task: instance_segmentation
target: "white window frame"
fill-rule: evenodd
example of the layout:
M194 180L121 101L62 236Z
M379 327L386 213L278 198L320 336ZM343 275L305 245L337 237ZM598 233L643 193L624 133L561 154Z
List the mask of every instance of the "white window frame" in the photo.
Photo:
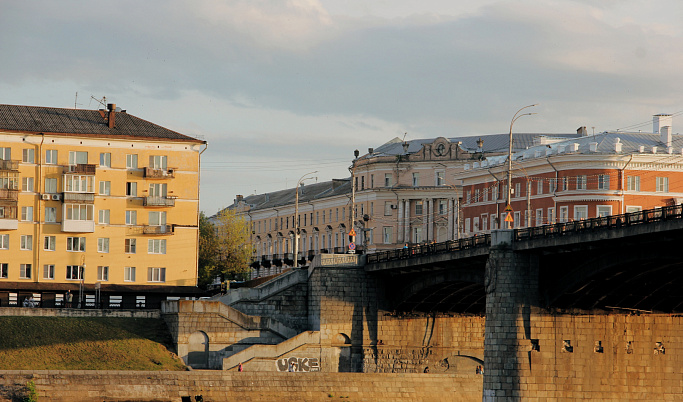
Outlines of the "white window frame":
M611 216L613 208L612 205L597 205L596 208L596 217Z
M65 204L66 214L65 220L70 221L85 221L90 222L94 221L94 204Z
M45 207L45 222L49 222L54 223L57 221L56 218L56 211L57 211L56 207Z
M125 224L128 225L137 225L137 211L133 210L126 210L125 213Z
M668 192L669 190L669 178L667 177L656 177L656 192Z
M0 250L9 250L9 234L0 234Z
M135 282L136 280L136 267L124 267L124 282Z
M67 265L66 268L66 272L65 279L68 280L83 280L84 278L84 267L80 265Z
M167 216L166 211L150 211L148 214L148 224L151 226L165 226L167 221Z
M45 164L49 164L54 165L58 164L58 150L52 150L48 149L47 151L46 149L45 160Z
M109 243L110 239L108 238L98 238L97 252L100 253L109 253Z
M148 239L148 254L166 254L166 239Z
M110 222L110 210L108 209L102 209L98 210L98 223L101 224L109 224Z
M21 221L33 222L33 216L34 218L33 211L33 207L31 206L22 206L21 209Z
M107 152L105 153L100 153L100 162L99 166L102 167L106 167L111 168L111 153Z
M605 174L602 174L598 175L598 189L601 190L609 190L610 188L610 175Z
M20 238L20 250L29 250L27 251L33 250L33 235L21 235Z
M390 227L385 226L384 228L383 226L383 243L386 244L392 244L393 240L393 228L389 226Z
M384 187L391 187L393 184L393 175L390 173L385 173Z
M577 221L584 219L588 219L588 205L574 205L573 212L573 218L576 222ZM584 214L580 212L582 211L586 212L585 213L585 216L579 216L582 215Z
M555 207L549 207L547 210L548 223L553 224L557 223L557 220L556 211Z
M24 148L22 151L22 162L25 163L35 163L35 150L32 148Z
M87 164L88 162L88 152L86 151L69 151L69 165Z
M640 191L640 176L636 175L632 176L627 176L627 191Z
M43 269L43 279L50 280L54 280L55 278L55 265L53 264L44 264Z
M436 171L435 174L435 185L438 186L444 186L445 184L445 172L443 171Z
M165 155L150 155L149 159L150 167L154 169L167 169L167 156Z
M44 181L44 185L45 193L48 193L53 194L58 192L58 180L55 178L45 178Z
M138 155L136 154L127 154L126 157L126 168L129 169L137 169L138 167Z
M31 279L32 277L32 264L20 264L20 271L19 278L22 279Z
M417 172L413 172L412 175L412 186L415 187L419 187L419 173Z
M124 239L124 253L127 254L136 254L136 240L138 240L134 238Z
M544 181L543 179L539 179L537 182L537 194L544 194Z
M537 210L536 208L535 225L536 226L541 226L544 224L543 219L543 215L544 209L542 208L538 208Z
M126 196L135 197L137 197L137 182L126 182Z
M64 192L83 193L94 193L94 187L95 177L91 175L78 175L66 174L64 182Z
M7 279L8 277L8 270L9 264L7 263L0 263L0 279Z
M580 175L576 176L576 190L586 190L587 188L587 175Z
M86 252L86 237L67 237L67 241L66 250L69 252Z
M34 178L32 177L22 177L22 191L25 192L33 192L34 190Z
M55 236L48 235L44 236L44 246L43 250L48 251L55 251L56 249L56 236Z
M105 282L109 280L109 266L98 266L97 269L97 280L100 281Z
M106 181L103 180L99 181L99 195L105 195L107 196L111 195L111 181Z
M148 270L148 282L151 282L162 283L166 282L166 268L164 267L149 267Z

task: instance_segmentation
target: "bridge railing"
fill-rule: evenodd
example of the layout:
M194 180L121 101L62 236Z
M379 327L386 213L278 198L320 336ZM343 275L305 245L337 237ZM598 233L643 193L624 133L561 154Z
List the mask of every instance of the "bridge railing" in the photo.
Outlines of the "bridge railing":
M657 222L672 219L679 219L683 218L683 205L673 205L654 209L587 219L539 226L527 228L515 229L514 234L515 240L524 240L533 238L578 233L588 230L603 228L617 228L653 222Z
M491 238L490 234L483 234L457 240L451 240L439 243L423 244L415 245L399 249L382 251L373 253L367 255L367 263L377 263L417 257L455 251L484 246L489 246L491 242Z

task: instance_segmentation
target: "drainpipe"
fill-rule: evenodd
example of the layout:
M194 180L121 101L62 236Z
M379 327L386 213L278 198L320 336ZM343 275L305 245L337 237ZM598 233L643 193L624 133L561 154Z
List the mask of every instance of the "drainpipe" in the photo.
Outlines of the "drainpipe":
M555 167L550 161L548 156L547 155L546 159L549 165L554 169L555 173L555 187L553 190L553 202L555 213L555 219L557 222L557 214L558 216L557 205L556 194L557 190L559 177L559 173L557 169Z
M198 281L199 275L198 269L199 247L196 247L195 266L195 287L199 286L198 285ZM201 178L201 157L204 151L206 151L208 147L208 143L204 143L205 147L199 154L198 161L199 165L198 168L198 187L199 189ZM199 198L198 196L197 205L197 230L196 239L197 245L199 244L200 236L199 224L200 216L200 212Z
M625 212L624 198L625 189L624 191L625 174L625 170L627 167L631 162L633 158L633 154L631 154L629 160L626 164L621 170L621 199L620 214L624 214Z
M39 147L38 158L38 165L39 171L37 183L37 187L33 189L35 190L37 189L38 198L37 225L37 231L36 238L34 241L34 246L37 251L36 256L36 260L34 268L35 282L38 282L39 275L37 274L39 271L41 254L42 246L41 248L42 220L41 212L42 202L41 204L42 197L40 197L42 186L42 148L44 141L44 133L40 133L41 137L41 141Z

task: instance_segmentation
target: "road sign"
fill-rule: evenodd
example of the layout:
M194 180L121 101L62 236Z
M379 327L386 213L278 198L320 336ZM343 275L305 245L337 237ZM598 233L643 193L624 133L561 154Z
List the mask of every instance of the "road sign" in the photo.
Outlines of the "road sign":
M356 246L355 243L351 242L350 244L349 242L349 250L355 250Z
M349 236L356 236L356 233L354 229L352 228L350 232L349 231Z
M513 210L510 204L508 204L505 209L506 212L512 212Z
M513 218L511 213L509 212L508 212L506 217L504 221L507 222L513 222Z

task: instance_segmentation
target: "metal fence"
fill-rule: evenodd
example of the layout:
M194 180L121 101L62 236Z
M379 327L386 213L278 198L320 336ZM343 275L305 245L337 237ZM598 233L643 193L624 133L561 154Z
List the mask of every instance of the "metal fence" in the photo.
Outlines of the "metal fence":
M630 226L683 218L683 204L630 213L572 221L527 228L514 229L514 240L521 241L536 238L571 234L600 229L612 229ZM490 246L491 242L490 234L483 234L461 239L429 244L416 245L405 248L384 251L368 254L367 259L368 264L398 260L485 246Z

